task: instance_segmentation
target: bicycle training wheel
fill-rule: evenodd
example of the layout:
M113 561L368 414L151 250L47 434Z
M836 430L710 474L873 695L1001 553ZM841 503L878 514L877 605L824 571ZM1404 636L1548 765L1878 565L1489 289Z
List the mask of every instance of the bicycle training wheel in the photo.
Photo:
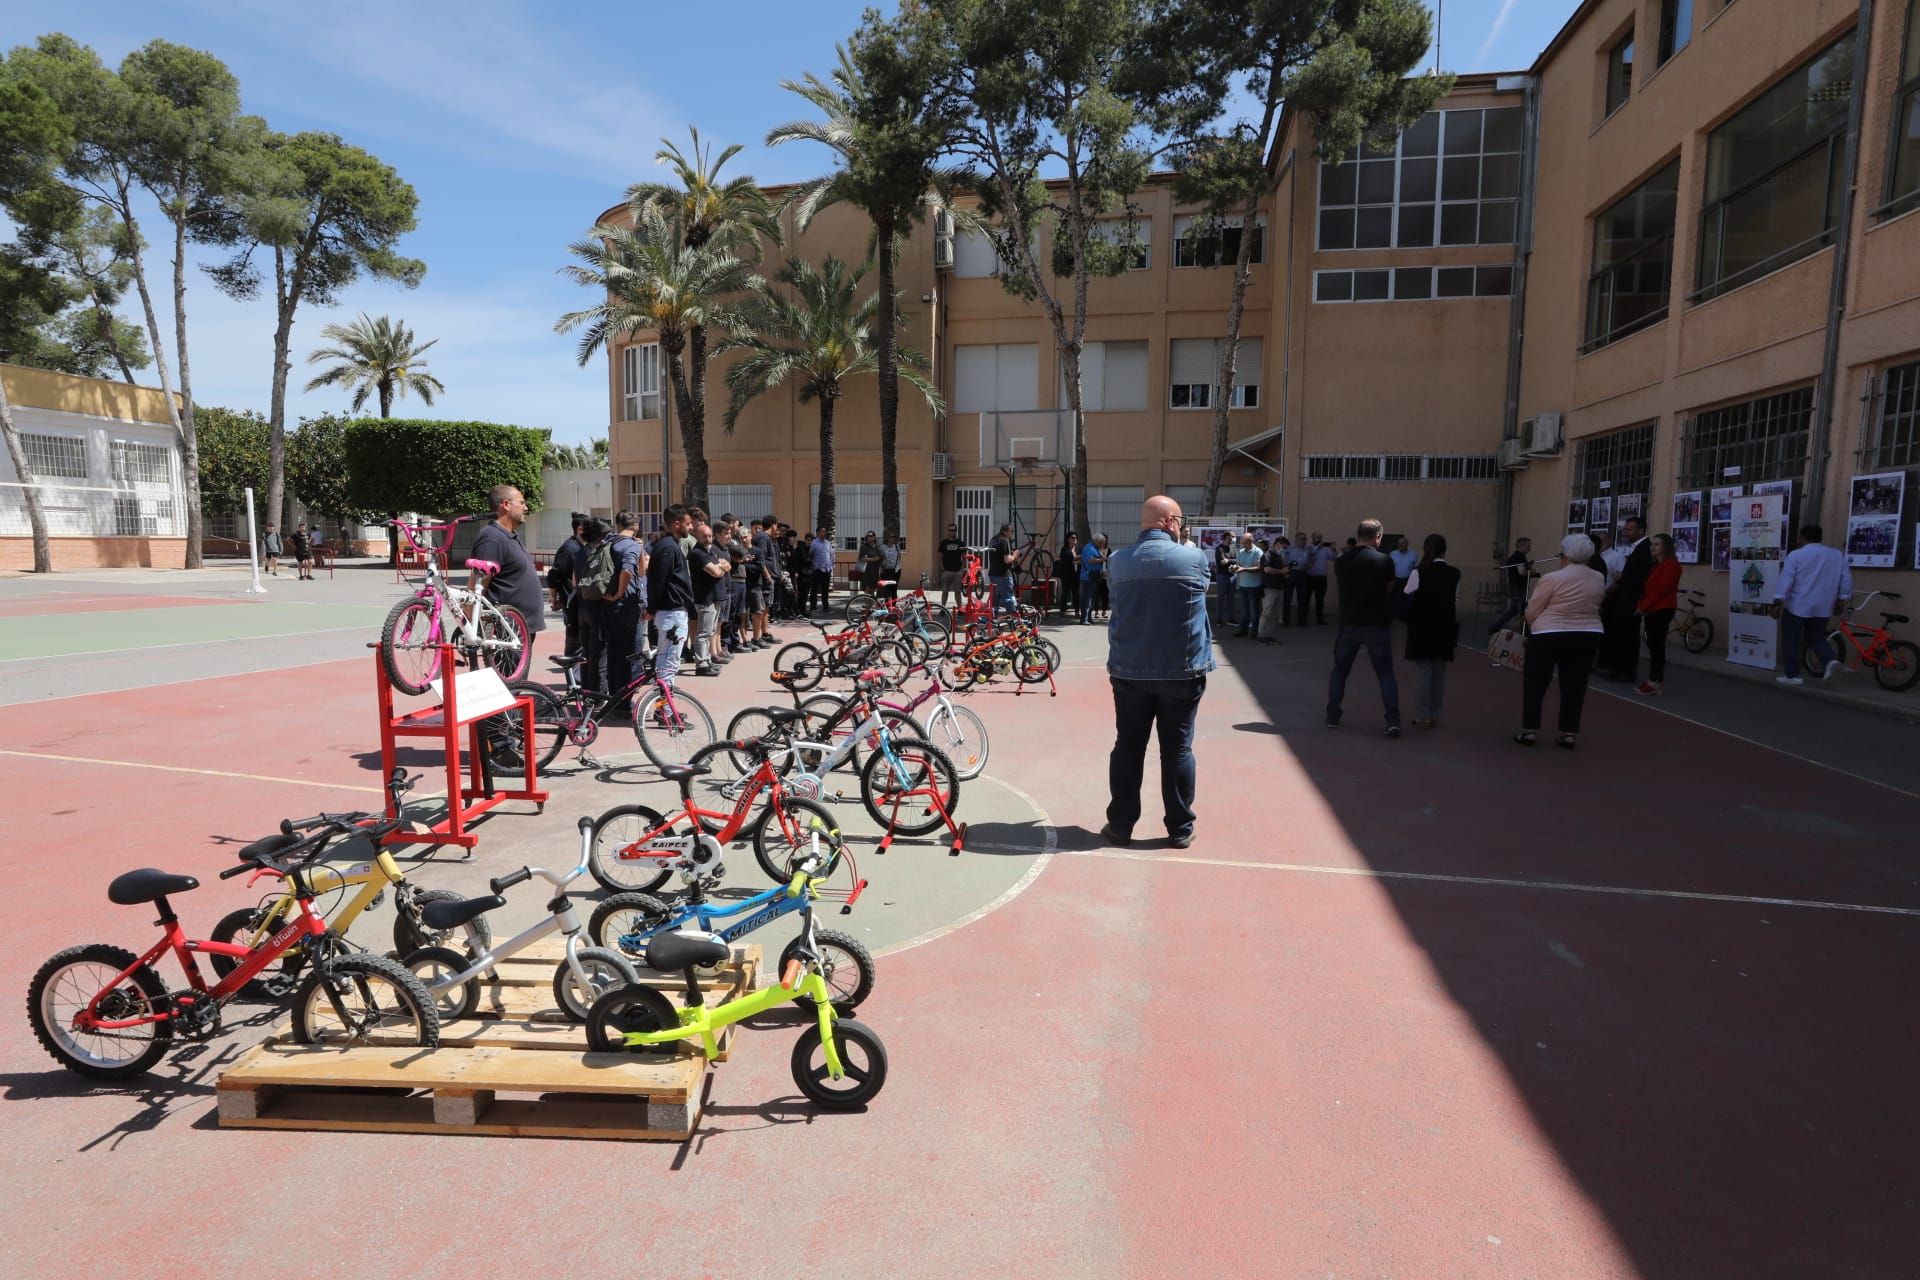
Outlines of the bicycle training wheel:
M312 970L294 997L292 1027L296 1043L344 1045L356 1044L438 1046L441 1033L436 1001L413 974L394 960L368 953L340 956Z
M954 766L942 751L922 739L895 739L891 744L891 754L878 750L869 757L861 774L861 799L869 814L884 828L901 835L925 835L940 828L955 811L960 783Z
M1883 687L1891 691L1904 691L1920 680L1920 650L1912 642L1890 639L1874 668L1876 681Z
M1691 623L1681 637L1684 648L1690 653L1698 654L1704 652L1711 644L1714 634L1714 624L1711 619L1696 614Z
M643 838L665 826L667 819L654 809L638 805L622 805L608 810L596 819L592 828L588 867L595 881L612 893L650 893L666 883L671 874L670 863L679 853L656 854L640 849L628 850Z
M397 690L409 695L425 694L440 672L440 653L435 635L436 605L418 597L398 602L390 611L383 624L379 645L381 661L389 680Z
M948 702L940 706L927 718L925 738L948 755L960 779L969 780L979 776L983 771L989 755L989 743L986 727L980 717L970 708Z
M654 765L686 764L702 749L715 743L717 736L712 715L694 696L676 687L665 691L659 684L652 684L634 701L633 726L642 750Z

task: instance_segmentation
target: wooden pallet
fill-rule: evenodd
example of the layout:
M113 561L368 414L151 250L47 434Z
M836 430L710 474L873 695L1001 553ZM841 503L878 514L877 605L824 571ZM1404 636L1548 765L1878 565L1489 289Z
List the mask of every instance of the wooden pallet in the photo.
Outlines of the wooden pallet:
M552 1000L552 974L563 950L556 940L499 963L499 982L484 984L480 1013L442 1026L440 1047L428 1052L405 1042L343 1048L295 1045L283 1026L224 1072L218 1082L218 1117L226 1127L639 1139L684 1139L698 1123L707 1063L692 1045L670 1059L586 1052L584 1026L568 1021ZM761 954L758 944L735 947L733 959L699 982L710 1004L754 990ZM683 977L642 971L642 982L664 989L677 1001L684 997ZM718 1061L730 1056L734 1027L723 1033Z

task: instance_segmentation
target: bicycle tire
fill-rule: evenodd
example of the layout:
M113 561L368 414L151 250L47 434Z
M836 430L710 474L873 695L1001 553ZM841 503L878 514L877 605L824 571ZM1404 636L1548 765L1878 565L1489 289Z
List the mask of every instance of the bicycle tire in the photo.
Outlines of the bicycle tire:
M657 683L649 685L636 699L632 710L633 726L641 749L655 766L685 765L702 749L715 743L717 737L712 714L696 697L676 687L670 690L676 724L657 723L656 718L665 715L665 693Z
M847 1075L836 1083L826 1073L822 1036L817 1022L808 1026L795 1043L790 1065L794 1082L808 1099L823 1110L856 1110L866 1105L881 1092L887 1077L887 1054L883 1043L874 1031L857 1021L843 1018L831 1023L835 1050ZM821 1054L821 1062L815 1066L814 1054Z
M406 955L401 962L421 983L435 1003L437 1014L443 1024L461 1020L472 1015L478 1007L480 999L479 977L475 977L445 992L437 993L432 990L433 984L466 970L473 961L446 947L427 947Z
M953 764L939 749L923 739L900 739L891 743L893 755L911 772L895 780L892 763L885 752L873 752L861 773L861 802L880 827L894 833L912 836L928 834L945 825L940 812L928 803L919 817L903 820L899 811L905 805L919 805L911 794L927 784L927 777L935 775L932 785L950 819L957 809L960 782Z
M166 990L158 974L146 965L135 966L139 956L111 944L88 944L64 949L44 963L30 982L27 1000L28 1017L35 1037L55 1060L72 1072L92 1079L113 1080L127 1079L145 1073L170 1050L173 1037L171 1022L162 1021L151 1024L152 1035L144 1051L120 1062L84 1057L61 1046L66 1031L49 1021L48 1008L54 984L61 973L82 964L105 967L112 976L131 969L129 979L150 1011L155 1011L166 1000Z
M797 641L783 646L775 655L772 671L785 673L788 678L783 684L797 693L803 693L816 687L824 676L826 663L820 650L809 642Z
M590 918L588 932L595 945L638 960L644 956L644 946L638 951L629 950L621 944L621 938L639 932L649 933L672 920L672 912L665 903L649 894L637 892L620 892L605 898L597 905Z
M1016 652L1013 661L1013 673L1018 681L1024 684L1036 684L1046 682L1050 677L1053 667L1044 650L1036 645L1022 645Z
M436 610L424 599L413 597L399 602L392 607L383 623L379 644L381 662L389 681L395 689L405 694L418 696L429 692L431 682L440 675L440 650L431 639ZM410 662L402 654L415 655Z
M784 885L792 879L794 865L802 850L811 851L811 824L799 821L802 817L819 820L827 832L837 837L838 823L824 805L795 797L782 797L770 801L766 811L754 825L752 843L756 861L773 882ZM782 813L790 820L785 823L781 821Z
M574 1023L585 1023L596 1000L607 991L638 983L638 977L633 964L615 950L588 946L579 950L575 955L589 974L589 982L595 984L588 992L582 992L575 981L571 967L564 958L556 965L553 982L553 988L556 1005Z
M238 945L253 945L251 940L274 908L274 904L239 908L222 917L207 937L210 941ZM223 980L237 969L242 961L234 957L218 953L209 953L207 957L217 980ZM243 985L235 995L237 999L264 1000L270 998L267 978L257 976ZM278 964L282 971L297 971L296 951L290 950L281 957ZM243 935L249 940L236 944L235 940Z
M673 1056L679 1053L679 1041L639 1045L627 1044L622 1037L626 1031L655 1032L673 1029L679 1025L678 1011L672 1003L656 989L635 984L609 991L597 999L588 1015L586 1033L589 1051L601 1053L628 1053L646 1056Z
M946 753L955 766L958 777L963 781L979 777L986 765L990 748L987 730L983 720L970 708L948 702L940 706L927 718L924 738Z
M849 1017L871 994L875 979L874 960L867 947L851 935L841 931L821 929L815 932L815 942L823 952L830 949L843 953L844 961L822 955L823 975L835 992L834 1009L841 1017ZM784 976L790 962L794 959L804 939L796 936L783 950L776 973ZM854 982L837 987L834 980L841 975L843 968L852 970ZM813 1010L815 1001L801 993L793 1002L805 1010Z
M672 873L669 861L661 859L633 859L621 860L614 856L625 844L666 824L666 818L654 809L639 805L623 805L612 808L597 817L592 826L588 861L589 871L596 882L611 893L633 892L650 893L666 883ZM612 832L612 845L602 851L603 835L622 819L632 819L640 825L630 834L624 829ZM633 867L634 871L623 878L620 870L624 867Z
M429 1049L439 1046L440 1028L437 1002L411 972L395 960L365 952L338 957L311 970L294 998L291 1023L294 1039L299 1044L373 1042L358 1035L348 1038L331 1029L337 1024L317 1018L315 1000L329 980L344 978L356 985L365 998L371 999L371 980L377 979L392 986L397 1012L406 1015L415 1027L406 1043ZM374 1037L392 1044L390 1037L402 1034L398 1028L388 1031L376 1027Z
M1900 640L1888 640L1882 658L1874 667L1876 681L1884 688L1896 692L1905 691L1920 681L1920 648L1911 642Z
M878 604L876 597L869 593L859 592L850 597L844 608L844 615L849 625L858 626L872 616Z
M1047 581L1053 577L1054 556L1044 548L1036 547L1020 561L1021 574L1031 585Z
M569 718L562 701L547 686L531 681L517 680L508 683L509 692L517 696L527 696L533 700L534 763L537 774L545 771L564 747L568 738ZM504 774L523 770L521 721L516 707L483 720L482 740L488 751L491 766Z
M482 659L498 673L503 682L511 683L523 679L530 667L532 652L531 632L523 613L511 606L495 606L497 613L483 611L477 621L476 627L483 645ZM510 646L490 642L511 642Z
M491 928L483 914L454 929L436 931L425 928L423 922L417 922L419 908L431 902L457 902L465 900L462 894L449 889L413 890L413 907L409 909L397 903L393 934L394 950L397 955L404 956L424 948L438 946L452 948L452 941L457 937L469 937L469 952L476 944L481 953L491 948Z
M1681 638L1683 646L1689 653L1698 654L1703 652L1712 644L1715 628L1712 620L1696 613Z

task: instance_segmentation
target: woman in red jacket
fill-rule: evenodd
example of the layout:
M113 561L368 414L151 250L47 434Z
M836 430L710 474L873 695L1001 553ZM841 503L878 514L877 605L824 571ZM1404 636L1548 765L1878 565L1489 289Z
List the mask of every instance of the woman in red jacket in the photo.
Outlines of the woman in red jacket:
M1677 608L1677 590L1682 571L1681 563L1675 558L1673 541L1667 534L1654 534L1648 541L1654 561L1637 606L1637 612L1644 617L1644 631L1650 652L1649 678L1636 687L1642 695L1658 695L1662 690L1665 671L1665 649L1669 627Z

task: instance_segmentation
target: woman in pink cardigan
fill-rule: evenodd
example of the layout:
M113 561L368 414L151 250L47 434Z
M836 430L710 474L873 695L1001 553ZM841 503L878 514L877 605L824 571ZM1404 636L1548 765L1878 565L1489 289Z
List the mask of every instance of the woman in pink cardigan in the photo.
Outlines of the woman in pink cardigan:
M1584 534L1571 534L1562 541L1561 568L1542 576L1525 612L1529 629L1523 672L1523 726L1513 740L1530 748L1536 743L1547 688L1558 671L1560 689L1557 745L1571 750L1575 745L1588 681L1603 632L1600 611L1606 592L1606 575L1588 567L1594 556L1594 543Z

